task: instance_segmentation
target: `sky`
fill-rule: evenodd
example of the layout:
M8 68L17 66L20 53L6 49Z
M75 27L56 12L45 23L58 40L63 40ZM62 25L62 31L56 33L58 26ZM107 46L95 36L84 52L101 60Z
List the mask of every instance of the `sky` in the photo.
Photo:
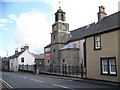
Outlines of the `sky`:
M33 53L39 54L44 52L44 47L49 44L50 44L51 40L52 24L56 23L55 22L54 14L58 9L59 5L66 13L66 22L69 23L69 30L71 31L94 22L97 22L97 19L98 7L102 5L103 6L105 7L105 13L106 11L107 15L110 15L118 11L118 4L119 0L1 0L0 5L0 56L3 57L8 55L9 56L14 54L15 48L18 48L19 52L22 44L23 45L28 44L29 46L29 51Z

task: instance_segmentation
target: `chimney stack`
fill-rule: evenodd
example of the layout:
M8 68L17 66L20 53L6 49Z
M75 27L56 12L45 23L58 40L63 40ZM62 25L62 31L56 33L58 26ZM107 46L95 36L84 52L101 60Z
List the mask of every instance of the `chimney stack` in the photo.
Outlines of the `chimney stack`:
M105 7L103 6L99 6L98 19L98 23L100 21L105 17L106 17L107 14L105 12Z
M25 46L21 45L21 51L24 51L24 47Z
M15 49L15 54L19 53L18 52L18 48Z
M29 50L29 48L28 44L25 44L24 48L25 50Z

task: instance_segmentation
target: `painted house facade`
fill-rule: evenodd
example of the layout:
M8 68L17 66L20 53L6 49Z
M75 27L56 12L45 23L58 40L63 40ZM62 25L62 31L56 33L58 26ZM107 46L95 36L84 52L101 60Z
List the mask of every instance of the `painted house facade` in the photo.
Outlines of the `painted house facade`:
M34 64L35 59L34 56L29 52L29 47L28 46L21 47L21 51L19 53L18 50L15 50L15 54L12 56L9 57L10 71L15 71L15 72L18 72L19 69L25 69L22 66L25 66L26 65L26 66L33 66ZM32 70L33 68L32 67L28 69ZM20 67L21 66L21 67Z
M91 34L87 35L86 38L86 58L87 70L86 75L87 73L87 78L89 78L103 80L111 81L116 82L120 82L120 26L119 22L120 18L120 12L117 12L113 14L105 17L96 23L93 29L91 29Z

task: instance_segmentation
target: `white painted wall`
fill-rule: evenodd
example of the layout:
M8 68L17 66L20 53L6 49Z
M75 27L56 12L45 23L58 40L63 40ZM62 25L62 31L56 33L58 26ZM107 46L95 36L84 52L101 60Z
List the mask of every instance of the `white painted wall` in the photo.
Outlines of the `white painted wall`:
M34 56L30 53L28 52L30 51L26 50L20 55L19 54L18 60L18 64L20 65L24 64L25 65L29 64L27 65L34 65L34 60L35 60ZM24 58L24 63L21 62L21 58Z
M21 66L22 64L27 65L27 64L30 65L34 65L34 60L35 60L34 56L30 53L29 52L28 50L25 50L23 53L16 58L10 59L10 64L9 62L10 67L10 71L12 71L17 72L20 64ZM21 58L24 58L24 63L21 62Z

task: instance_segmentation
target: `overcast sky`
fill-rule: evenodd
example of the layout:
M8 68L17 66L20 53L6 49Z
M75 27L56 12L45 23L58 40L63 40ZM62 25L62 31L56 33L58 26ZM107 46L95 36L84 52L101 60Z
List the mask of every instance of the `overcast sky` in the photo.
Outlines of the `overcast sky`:
M70 31L76 29L94 22L97 22L97 19L98 7L102 5L105 7L105 10L107 14L108 15L112 14L118 11L118 4L119 0L6 0L2 0L2 2L0 2L0 45L0 56L6 56L8 50L8 55L10 55L14 54L14 52L15 48L19 48L22 46L20 45L28 44L30 49L30 52L35 53L43 53L43 50L45 46L49 44L51 39L50 36L52 29L51 27L54 22L54 14L57 10L59 6L60 5L62 8L66 13L66 22L68 22L70 26ZM59 4L59 1L62 2Z

